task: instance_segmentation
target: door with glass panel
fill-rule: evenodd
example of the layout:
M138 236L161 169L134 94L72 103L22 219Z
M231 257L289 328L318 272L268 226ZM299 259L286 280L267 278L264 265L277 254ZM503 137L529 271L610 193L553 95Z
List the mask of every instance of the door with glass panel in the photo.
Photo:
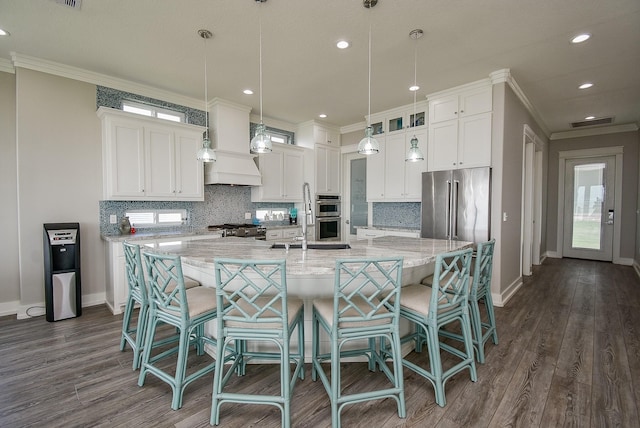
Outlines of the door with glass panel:
M614 222L617 216L614 210L615 202L615 156L608 156L595 158L567 159L565 166L565 185L563 255L567 257L595 260L612 261Z
M348 153L343 158L343 182L345 183L343 195L343 218L344 224L343 231L345 239L355 238L358 226L367 226L369 213L366 198L366 157L357 153Z

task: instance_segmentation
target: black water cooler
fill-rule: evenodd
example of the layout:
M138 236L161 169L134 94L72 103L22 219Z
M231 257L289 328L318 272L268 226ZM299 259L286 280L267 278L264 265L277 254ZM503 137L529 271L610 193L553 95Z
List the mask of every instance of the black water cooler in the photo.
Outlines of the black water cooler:
M50 322L81 316L82 309L81 300L80 242L80 234L79 223L49 223L44 225L44 263L46 319Z

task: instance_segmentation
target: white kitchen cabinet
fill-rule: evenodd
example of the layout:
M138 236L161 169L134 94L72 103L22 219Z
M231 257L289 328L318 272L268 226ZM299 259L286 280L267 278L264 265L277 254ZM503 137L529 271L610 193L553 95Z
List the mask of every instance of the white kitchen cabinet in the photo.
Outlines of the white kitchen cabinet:
M490 84L481 83L466 86L462 89L454 90L449 93L441 93L429 98L429 136L427 146L427 162L429 171L454 169L472 167L491 166L491 158L492 88Z
M368 228L358 228L356 237L358 240L363 239L371 239L383 236L396 236L401 237L420 238L420 231L399 230L395 229L390 229L378 228L374 229Z
M315 173L316 193L340 193L341 189L340 185L341 169L341 153L340 148L325 144L315 144Z
M426 131L423 126L415 131L411 129L403 132L392 133L386 136L380 136L376 137L380 145L381 150L378 154L367 156L367 202L412 202L421 200L421 174L428 169L425 161L415 162L405 162L406 155L410 147L410 142L414 135L418 138L420 148L424 151L426 147Z
M121 241L110 241L106 243L106 304L114 315L122 313L126 304L128 296L128 285L126 276L124 251ZM130 241L145 248L154 248L171 243L207 239L216 239L221 237L221 233L210 233L205 235L197 235L167 238L136 240L134 234Z
M379 144L379 152L376 154L368 155L366 158L366 186L367 202L385 201L385 167L386 143L384 135L380 135L375 137Z
M287 241L292 241L296 237L301 236L301 227L288 227L284 228L279 228L275 229L267 228L265 238L268 241L280 240Z
M102 107L97 112L102 121L103 155L103 190L105 200L151 200L171 201L175 200L194 201L204 201L203 172L202 163L196 160L195 154L200 146L203 128L198 126L174 123Z
M491 166L491 128L492 114L490 112L431 125L429 129L429 137L427 147L427 159L429 171L487 166Z
M388 136L386 140L385 177L385 194L384 199L389 202L396 201L400 202L415 201L421 201L421 174L427 170L426 161L412 162L405 161L410 146L410 142L414 135L419 139L419 146L423 151L426 147L426 132L413 132L408 130L407 132Z
M314 148L314 144L324 144L336 147L340 147L340 134L339 129L326 124L322 124L312 120L300 124L296 133L296 140L298 145L309 148Z
M274 143L272 152L264 154L260 154L258 158L258 165L262 178L262 185L251 187L251 198L252 202L302 202L302 186L304 182L304 155L305 149L296 146Z
M429 101L429 123L432 124L459 118L492 111L492 89L491 85L481 85L483 86L470 89L462 90L459 92L435 97Z

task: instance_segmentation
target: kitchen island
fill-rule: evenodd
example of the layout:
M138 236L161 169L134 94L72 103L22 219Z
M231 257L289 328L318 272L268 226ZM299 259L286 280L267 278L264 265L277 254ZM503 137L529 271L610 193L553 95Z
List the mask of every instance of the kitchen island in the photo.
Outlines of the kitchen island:
M201 282L203 286L215 287L214 261L217 257L266 260L271 259L286 259L287 292L302 298L305 305L305 346L306 360L310 362L312 333L311 325L312 303L314 298L333 296L335 268L335 261L339 258L359 258L404 257L402 281L403 285L419 282L426 276L433 273L435 258L439 254L473 246L470 242L387 236L372 239L349 241L350 249L310 249L304 252L299 248L272 248L273 243L251 239L231 237L158 245L147 250L154 252L181 256L184 274ZM401 334L408 333L410 328L406 320L401 320ZM330 345L327 341L321 340L321 353L329 350ZM216 329L210 325L207 329L208 334L214 335ZM410 352L411 344L407 343L403 348L404 353ZM257 349L262 349L268 344L256 344ZM211 355L215 355L212 349L207 349ZM348 346L359 346L356 342Z

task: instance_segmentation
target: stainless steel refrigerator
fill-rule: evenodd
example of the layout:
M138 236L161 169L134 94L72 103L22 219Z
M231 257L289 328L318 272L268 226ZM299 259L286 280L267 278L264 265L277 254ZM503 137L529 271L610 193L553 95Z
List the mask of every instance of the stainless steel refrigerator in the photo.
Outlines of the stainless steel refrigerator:
M489 240L490 234L490 211L491 169L487 168L473 168L444 171L424 172L422 176L422 207L421 236L425 238L448 239L466 241L471 241L476 243Z

